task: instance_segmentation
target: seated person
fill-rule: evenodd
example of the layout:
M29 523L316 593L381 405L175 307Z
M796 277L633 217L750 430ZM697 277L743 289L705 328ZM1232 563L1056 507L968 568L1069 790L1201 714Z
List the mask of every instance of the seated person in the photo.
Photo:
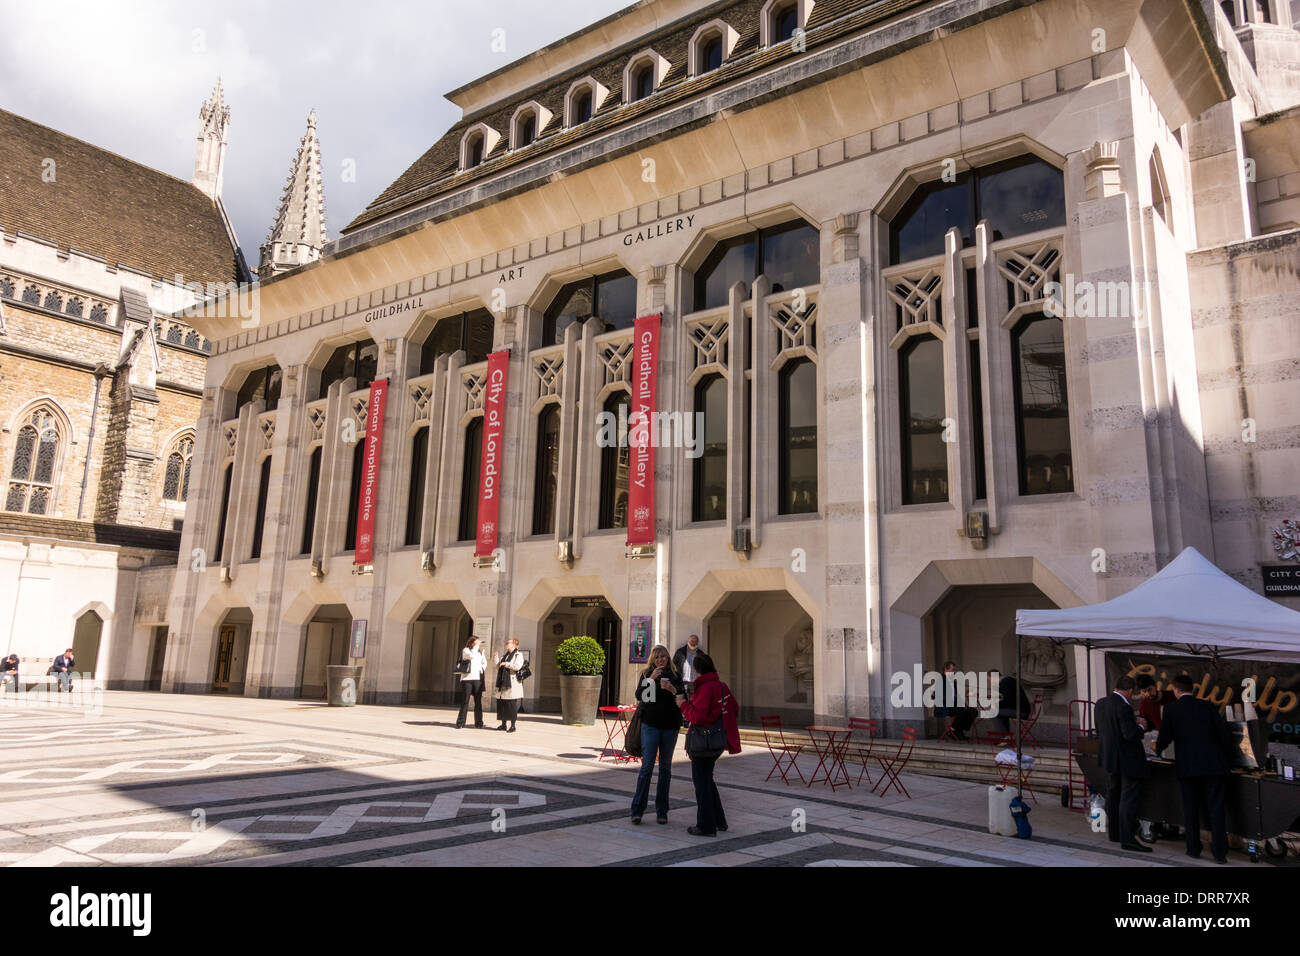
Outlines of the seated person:
M959 700L956 678L957 667L954 661L947 661L943 666L943 676L938 688L939 696L934 711L936 718L942 721L950 716L953 718L952 729L954 736L961 741L969 740L967 733L972 726L978 713L977 709L964 705L965 701Z
M995 719L1003 732L1011 733L1011 718L1017 716L1022 719L1027 718L1031 711L1031 705L1024 691L1023 681L1020 687L1018 707L1013 704L1016 693L1017 682L1015 675L1004 675L999 682L999 709Z
M0 688L8 687L16 693L20 688L19 681L19 674L20 658L12 652L0 662Z

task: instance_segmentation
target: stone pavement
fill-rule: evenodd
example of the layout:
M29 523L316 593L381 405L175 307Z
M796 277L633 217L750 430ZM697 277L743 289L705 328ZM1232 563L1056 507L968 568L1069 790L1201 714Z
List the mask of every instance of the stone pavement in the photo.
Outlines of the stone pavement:
M1150 856L1123 853L1048 796L1032 810L1033 841L988 835L986 786L915 774L902 777L913 798L875 796L867 787L847 789L763 781L773 762L763 749L721 758L716 775L731 829L714 839L689 836L695 810L688 763L679 742L672 778L672 809L668 826L655 825L653 803L641 826L628 821L637 765L599 761L604 729L565 727L556 716L523 715L517 733L453 728L454 710L414 706L333 708L312 702L110 691L98 716L69 708L0 708L0 738L6 755L0 773L0 862L10 866L97 865L525 865L971 866L1026 865L1107 866L1214 865L1186 859L1179 844L1161 843ZM816 763L805 755L799 761L806 778ZM1232 854L1233 865L1248 865L1243 854Z

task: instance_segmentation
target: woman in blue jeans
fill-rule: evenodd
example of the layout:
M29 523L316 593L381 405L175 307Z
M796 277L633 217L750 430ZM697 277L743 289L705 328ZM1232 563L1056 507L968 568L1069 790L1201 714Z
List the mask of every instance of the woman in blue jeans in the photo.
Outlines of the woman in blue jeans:
M667 824L672 758L683 716L674 698L685 690L665 646L656 645L651 652L648 665L641 675L637 690L637 701L641 715L642 763L631 808L631 822L639 825L648 803L651 777L658 757L659 772L655 803L657 823Z

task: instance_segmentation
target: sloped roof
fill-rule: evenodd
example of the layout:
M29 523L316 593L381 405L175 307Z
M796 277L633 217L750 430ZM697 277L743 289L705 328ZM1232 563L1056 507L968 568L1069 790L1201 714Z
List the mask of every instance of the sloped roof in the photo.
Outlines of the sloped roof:
M111 265L123 264L169 281L180 273L186 282L232 282L240 278L237 254L217 205L194 185L9 112L0 109L0 227L7 233L21 231L56 244L61 249L73 248L103 258ZM45 159L54 160L53 181L44 181Z
M452 127L343 230L343 235L383 218L519 164L604 133L675 103L701 94L782 61L802 56L788 42L760 50L760 13L767 0L740 0L725 9L712 9L611 51L603 58L560 75L545 84L530 88L489 110L466 116ZM806 27L806 47L811 49L922 4L926 0L818 0ZM736 30L739 38L721 68L691 79L687 74L690 39L701 25L719 18ZM670 67L653 95L631 104L622 104L623 71L630 57L648 46L667 59ZM563 129L564 99L573 82L591 75L610 91L590 121L572 129ZM551 110L554 116L530 147L510 152L508 127L516 108L532 99ZM458 173L461 138L469 127L481 122L502 133L502 138L478 167Z
M1133 648L1152 648L1209 656L1288 661L1300 661L1300 614L1255 592L1233 579L1193 548L1189 547L1152 578L1119 597L1097 604L1061 609L1017 610L1017 634L1067 641L1117 645Z

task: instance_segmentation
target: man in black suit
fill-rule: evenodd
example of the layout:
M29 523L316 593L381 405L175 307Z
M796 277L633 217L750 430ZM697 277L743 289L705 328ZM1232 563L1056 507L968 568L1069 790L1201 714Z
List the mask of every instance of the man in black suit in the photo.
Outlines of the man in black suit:
M1095 703L1094 717L1099 739L1099 761L1101 768L1109 773L1109 784L1106 800L1106 809L1110 841L1120 842L1123 849L1135 852L1151 852L1150 848L1140 843L1136 837L1137 811L1142 782L1150 773L1142 743L1144 727L1139 718L1135 718L1131 702L1136 693L1136 681L1127 675L1117 680L1113 693Z
M1226 776L1229 772L1227 754L1234 742L1226 723L1215 706L1194 696L1192 679L1183 673L1174 679L1175 702L1166 705L1155 749L1158 755L1172 742L1175 746L1175 770L1180 785L1186 835L1187 856L1198 858L1202 852L1201 831L1202 807L1208 811L1212 835L1211 849L1216 862L1226 864L1227 844L1225 807Z

